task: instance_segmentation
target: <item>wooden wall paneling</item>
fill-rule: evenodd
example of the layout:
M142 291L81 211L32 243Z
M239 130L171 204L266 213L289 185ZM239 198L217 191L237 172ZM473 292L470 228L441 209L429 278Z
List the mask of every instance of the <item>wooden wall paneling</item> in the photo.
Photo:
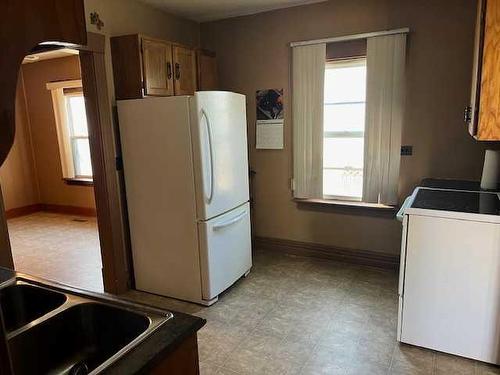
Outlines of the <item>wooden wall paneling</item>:
M144 90L145 95L154 96L169 96L174 94L174 89L172 84L173 80L172 53L172 48L169 43L146 38L142 38L142 60L143 68Z
M486 12L482 63L481 80L479 111L479 123L476 137L480 140L500 140L500 41L500 0L488 0L486 3Z
M196 72L196 60L195 51L189 48L177 45L173 45L173 50L174 76L175 87L174 89L175 95L192 95L196 90L196 83L197 79Z

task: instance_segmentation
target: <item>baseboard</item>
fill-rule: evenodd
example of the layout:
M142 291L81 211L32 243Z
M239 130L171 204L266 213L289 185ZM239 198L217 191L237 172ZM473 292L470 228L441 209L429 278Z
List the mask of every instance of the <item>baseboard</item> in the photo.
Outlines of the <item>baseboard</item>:
M49 204L42 204L42 211L65 214L81 216L97 216L96 209L94 208L65 205Z
M260 249L307 257L337 261L340 261L348 263L364 265L386 269L397 270L399 266L399 255L385 254L364 250L359 250L335 247L320 244L281 239L262 237L255 237L253 241L254 247Z
M97 214L95 208L91 208L74 206L65 205L47 204L36 204L10 209L5 212L5 218L10 219L27 215L37 212L43 211L64 214L79 216L88 216L95 217Z
M29 205L11 209L5 211L5 215L6 219L10 219L27 215L37 212L42 210L42 205L40 204L32 204L34 205Z

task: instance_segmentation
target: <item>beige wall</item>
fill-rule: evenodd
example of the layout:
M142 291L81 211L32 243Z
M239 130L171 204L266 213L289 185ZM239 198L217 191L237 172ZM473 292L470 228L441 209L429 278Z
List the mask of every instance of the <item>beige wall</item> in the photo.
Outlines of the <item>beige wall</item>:
M29 124L29 119L27 114L22 74L20 74L17 87L15 107L16 132L15 141L7 158L0 168L0 183L4 200L5 210L32 205L39 203L39 192L35 174Z
M255 180L255 235L319 243L334 246L388 253L399 253L401 226L394 219L357 214L351 211L338 212L331 209L303 209L292 202L289 185L292 164L291 143L291 117L289 81L289 42L405 27L409 27L407 107L403 133L403 144L414 146L414 156L403 157L401 168L400 197L406 196L423 177L441 177L471 179L479 179L482 163L482 148L468 135L462 119L464 107L468 104L470 90L474 25L476 8L474 0L333 0L328 2L208 23L201 25L202 46L217 51L220 82L223 88L247 94L250 155L251 166L257 173ZM285 102L285 147L283 151L255 150L255 90L266 88L284 88Z
M24 80L24 85L34 154L36 178L38 182L40 197L39 203L95 208L94 193L92 187L70 185L66 184L63 179L52 100L50 91L46 87L46 83L53 81L81 79L79 60L78 55L50 60L46 60L23 65L22 69Z
M199 27L197 23L174 16L144 4L136 0L84 0L86 14L87 30L113 36L128 34L140 33L155 37L178 42L192 46L197 46L199 43ZM95 11L98 13L104 24L103 28L99 30L93 25L90 24L90 13Z
M184 44L194 47L199 46L199 24L194 22L177 17L159 10L135 0L84 0L87 27L87 31L106 35L106 43L105 56L109 96L113 106L115 101L110 43L109 38L114 36L138 33L154 37ZM90 24L90 13L97 12L104 24L100 31L95 25Z

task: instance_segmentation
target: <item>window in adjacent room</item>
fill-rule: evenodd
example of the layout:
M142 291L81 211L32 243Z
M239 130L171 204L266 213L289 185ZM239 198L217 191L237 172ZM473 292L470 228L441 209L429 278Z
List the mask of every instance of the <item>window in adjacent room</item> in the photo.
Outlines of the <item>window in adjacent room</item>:
M75 81L55 82L47 84L47 88L51 91L56 122L59 147L63 177L66 179L81 180L92 180L93 176L91 162L88 130L85 103L80 79Z
M324 93L323 150L323 196L327 199L337 199L361 201L363 192L363 172L365 120L366 85L366 58L358 58L354 59L327 61L325 71Z

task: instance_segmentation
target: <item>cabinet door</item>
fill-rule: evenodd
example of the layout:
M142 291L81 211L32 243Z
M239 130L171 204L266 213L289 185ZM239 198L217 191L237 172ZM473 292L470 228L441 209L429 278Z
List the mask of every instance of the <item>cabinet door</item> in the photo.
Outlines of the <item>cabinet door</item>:
M196 90L196 66L195 51L186 47L178 46L173 46L174 74L175 95L192 95Z
M472 85L470 106L465 108L464 119L468 126L469 132L473 137L477 137L479 106L479 102L481 79L481 74L483 50L484 31L485 7L485 0L479 0L478 5L476 21L475 39L474 43L473 64Z
M488 0L486 3L486 10L482 24L484 24L482 44L482 62L481 71L478 79L480 80L480 94L477 132L476 136L478 140L500 140L500 55L498 52L500 49L500 0Z
M142 38L142 45L143 74L144 84L144 94L152 96L168 96L173 95L173 80L172 57L172 49L170 44L164 42Z
M218 86L218 78L217 71L216 58L215 53L208 51L203 50L199 50L197 53L197 64L198 86L198 90L202 91L209 90L216 90Z

